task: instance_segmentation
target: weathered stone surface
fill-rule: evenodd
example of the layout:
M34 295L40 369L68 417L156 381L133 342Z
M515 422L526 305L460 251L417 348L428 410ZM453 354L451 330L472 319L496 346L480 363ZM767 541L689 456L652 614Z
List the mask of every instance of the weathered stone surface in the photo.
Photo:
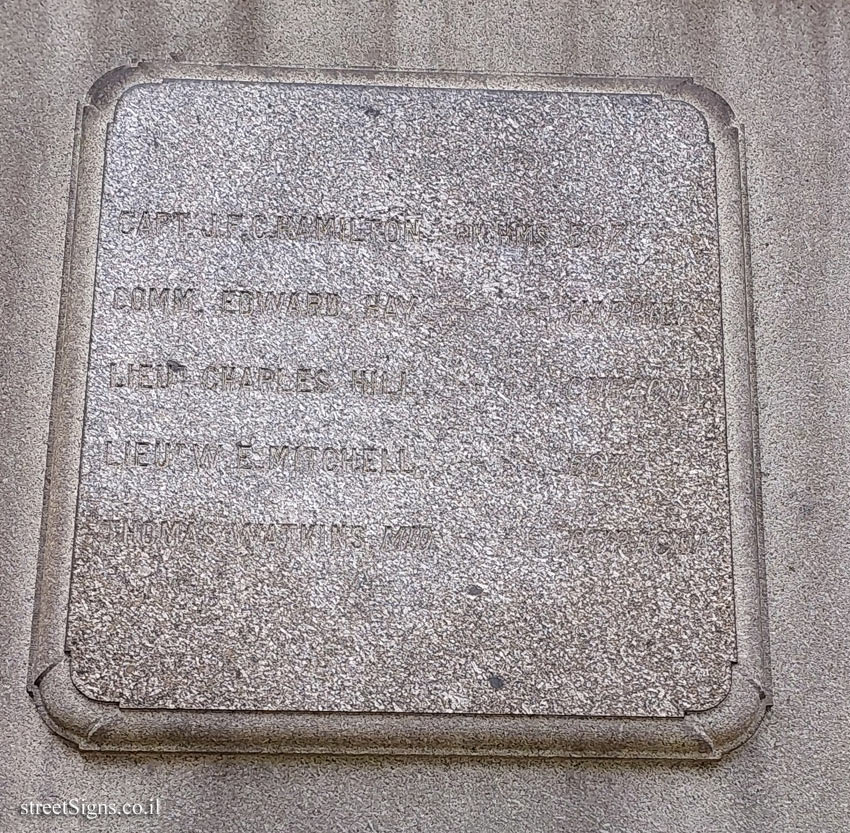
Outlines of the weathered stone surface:
M563 2L421 3L249 4L230 2L75 3L42 4L9 0L0 21L0 193L0 276L4 290L0 369L0 413L8 452L0 460L0 585L8 589L0 605L0 790L4 830L79 830L78 819L20 817L17 802L68 796L121 801L163 795L161 816L132 822L103 819L85 822L89 830L226 831L242 830L343 831L636 831L845 832L847 827L850 644L846 637L850 540L846 504L850 482L846 345L850 288L846 275L850 106L841 92L850 80L847 48L850 10L841 3L769 4L730 2ZM775 705L749 743L709 766L673 762L446 760L154 754L81 754L49 731L25 691L37 564L49 410L75 103L103 72L138 55L164 59L169 55L195 62L311 66L401 66L633 76L688 75L725 96L746 128L764 487L766 555Z
M218 82L173 81L129 88L117 106L106 155L68 642L73 680L86 696L136 707L550 714L671 717L717 705L729 690L734 643L714 152L705 118L693 105L657 96Z

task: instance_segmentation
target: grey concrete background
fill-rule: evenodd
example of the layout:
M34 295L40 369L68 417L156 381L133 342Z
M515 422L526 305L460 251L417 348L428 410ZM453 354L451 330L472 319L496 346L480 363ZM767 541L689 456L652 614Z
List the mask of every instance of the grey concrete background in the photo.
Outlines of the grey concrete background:
M850 604L850 375L847 336L850 312L850 4L817 2L425 2L350 0L343 2L128 3L10 2L0 10L0 375L0 416L6 450L0 462L0 588L0 830L343 831L844 831L850 826L850 721L848 611ZM82 755L52 736L36 714L25 688L75 101L103 71L136 57L170 57L196 62L387 66L606 74L689 75L725 96L746 128L760 395L766 537L775 703L759 732L747 745L716 764L389 759L314 759L208 756ZM121 801L161 795L164 809L159 819L56 820L20 817L16 809L22 801L70 798Z

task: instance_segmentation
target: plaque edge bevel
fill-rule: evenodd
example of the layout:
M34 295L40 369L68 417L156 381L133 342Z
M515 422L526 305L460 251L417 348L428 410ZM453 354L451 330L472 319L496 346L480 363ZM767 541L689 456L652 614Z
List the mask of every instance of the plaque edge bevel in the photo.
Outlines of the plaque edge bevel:
M731 107L721 96L687 78L648 78L426 71L383 68L292 68L217 66L145 62L113 69L97 79L79 108L74 147L56 357L28 689L42 718L52 730L84 751L218 751L332 754L431 754L512 756L715 759L741 744L755 732L771 700L763 582L764 576L752 311L742 138ZM746 378L746 400L734 403L745 412L742 465L750 468L739 510L745 530L744 546L733 546L736 660L730 663L730 690L714 707L677 717L655 718L437 714L128 709L87 697L74 686L65 641L83 412L67 400L82 401L86 382L106 131L123 96L133 87L172 80L355 84L528 91L538 90L647 95L686 102L702 115L717 156L717 194L719 215L720 281L725 316L727 304L734 304L744 325L732 346ZM724 324L724 352L730 351ZM730 393L726 387L727 421Z

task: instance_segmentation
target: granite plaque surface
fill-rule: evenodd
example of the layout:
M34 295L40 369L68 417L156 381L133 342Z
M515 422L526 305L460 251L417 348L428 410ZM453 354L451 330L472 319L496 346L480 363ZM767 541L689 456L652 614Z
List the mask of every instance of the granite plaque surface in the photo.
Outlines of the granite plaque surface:
M125 85L104 134L88 351L65 648L74 689L86 698L132 710L637 718L679 718L720 705L733 689L736 634L725 373L718 162L710 117L691 101L645 90L523 89L197 77Z

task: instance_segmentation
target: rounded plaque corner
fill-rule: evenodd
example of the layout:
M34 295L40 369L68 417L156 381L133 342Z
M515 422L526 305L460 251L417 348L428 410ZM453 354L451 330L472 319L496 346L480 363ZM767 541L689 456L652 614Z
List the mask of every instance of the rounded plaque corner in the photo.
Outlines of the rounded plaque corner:
M90 741L95 731L109 719L111 713L118 710L118 705L95 700L87 696L77 687L72 678L70 663L66 658L51 665L36 678L31 687L31 695L40 716L52 731L81 750L97 748Z
M121 100L131 89L156 82L159 74L154 65L148 62L140 61L133 63L124 64L109 70L94 81L85 95L84 102L85 106L92 106L101 111L113 113Z
M700 736L709 744L712 758L718 758L741 746L755 734L761 723L771 702L769 692L757 679L749 675L736 664L733 663L730 688L727 695L716 705L706 710L690 713L686 719Z
M706 122L711 137L737 124L736 116L732 107L726 99L714 90L690 79L675 86L667 96L671 99L681 101L695 110Z

